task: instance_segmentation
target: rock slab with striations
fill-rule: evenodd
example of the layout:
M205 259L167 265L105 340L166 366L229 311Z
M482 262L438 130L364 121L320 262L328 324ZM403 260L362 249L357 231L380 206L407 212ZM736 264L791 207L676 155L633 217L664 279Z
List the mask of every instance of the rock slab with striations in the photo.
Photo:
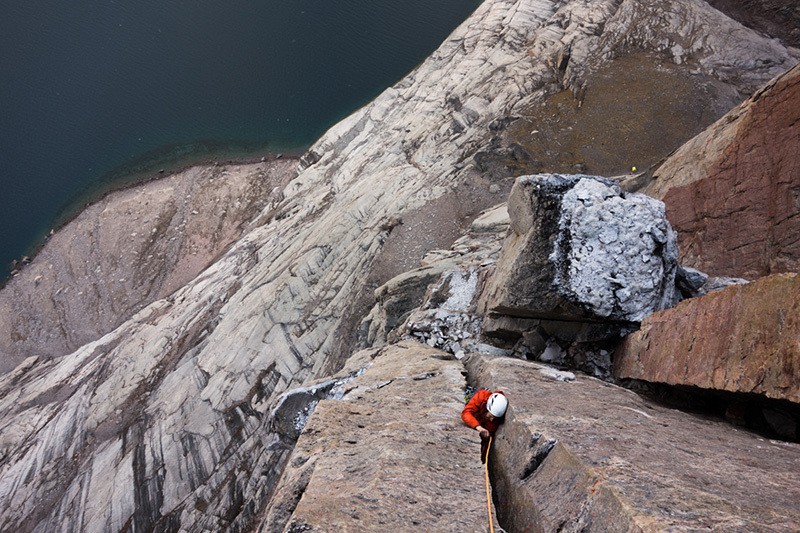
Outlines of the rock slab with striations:
M615 354L614 373L617 378L629 378L661 383L756 394L800 403L800 274L775 274L745 285L735 285L699 298L683 301L674 308L656 313L645 319L640 330L628 336Z
M216 260L249 229L256 225L263 210L280 199L281 190L296 173L297 158L283 158L256 163L198 166L137 186L110 193L86 209L48 240L38 255L0 290L0 373L10 370L27 357L36 355L46 358L63 356L109 332L154 301L166 297L187 283Z
M460 419L465 383L462 364L448 354L413 341L403 343L369 351L366 360L370 365L364 374L345 386L341 400L321 400L302 433L259 531L264 533L285 532L391 531L415 533L421 531L481 531L488 528L488 513L483 471L479 456L479 436ZM354 357L365 358L364 351Z
M797 531L800 524L800 444L767 440L723 422L662 407L620 387L578 374L573 380L538 364L515 359L476 355L469 359L470 373L480 387L503 390L511 402L504 426L498 431L489 460L493 474L500 523L509 531L653 532L658 531L691 531L772 532Z

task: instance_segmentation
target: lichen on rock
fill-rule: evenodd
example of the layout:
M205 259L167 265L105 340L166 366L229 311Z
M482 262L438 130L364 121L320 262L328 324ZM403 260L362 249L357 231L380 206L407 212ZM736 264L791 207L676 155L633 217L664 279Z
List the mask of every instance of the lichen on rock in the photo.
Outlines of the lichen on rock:
M665 217L663 203L643 195L626 194L613 182L603 178L580 175L543 174L518 178L510 197L511 230L483 305L487 310L496 314L575 321L604 321L637 322L652 312L673 305L677 256L676 236Z
M677 259L677 239L666 218L663 203L641 194L623 194L617 185L597 178L581 177L562 199L558 233L550 260L557 264L555 282L564 296L592 310L598 317L637 322L653 311L671 307Z

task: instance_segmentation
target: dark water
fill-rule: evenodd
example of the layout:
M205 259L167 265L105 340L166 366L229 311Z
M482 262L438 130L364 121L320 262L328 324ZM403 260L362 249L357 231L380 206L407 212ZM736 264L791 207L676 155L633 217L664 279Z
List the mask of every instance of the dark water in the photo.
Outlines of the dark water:
M480 4L478 0L87 0L25 0L4 2L0 24L0 266L20 257L57 222L67 206L79 204L99 190L132 174L155 174L159 168L174 168L188 161L299 150L313 142L330 126L368 101L409 72L430 53Z

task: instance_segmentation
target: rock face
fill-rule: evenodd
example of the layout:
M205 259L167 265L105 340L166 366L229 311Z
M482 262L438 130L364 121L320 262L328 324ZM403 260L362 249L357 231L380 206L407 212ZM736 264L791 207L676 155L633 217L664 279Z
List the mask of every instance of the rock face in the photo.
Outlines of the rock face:
M747 26L763 33L777 37L791 46L800 47L800 7L792 0L709 0L709 4L731 17Z
M245 233L266 206L277 201L284 186L296 174L296 161L288 158L253 164L200 166L139 186L112 193L89 207L49 239L34 260L0 290L0 373L10 370L28 356L54 357L65 355L110 331L150 303L167 296L187 283L225 252L228 247Z
M461 421L465 384L463 366L450 355L418 343L404 342L384 349L375 349L355 356L370 365L364 374L345 386L340 399L320 402L300 437L259 531L265 533L311 531L323 532L354 531L481 531L488 528L488 514L479 436Z
M487 266L497 261L509 221L506 204L502 204L483 213L474 220L466 234L455 242L450 250L433 250L422 259L423 266L397 276L375 291L376 305L362 323L362 329L366 334L362 340L363 346L379 346L410 335L419 342L457 354L478 341L480 321L475 312L478 291L485 281Z
M624 195L618 186L607 180L584 176L540 175L518 178L509 200L511 230L484 297L486 309L494 314L573 321L612 321L637 322L652 312L671 306L673 300L677 253L676 238L665 217L662 203L642 195Z
M654 180L641 191L663 199L667 207L667 216L679 235L682 263L717 276L733 276L752 279L772 273L800 271L800 205L797 201L800 190L800 66L772 80L768 85L679 150L654 172Z
M721 290L726 287L731 285L748 283L748 281L742 278L716 277L711 277L704 273L690 267L679 265L676 274L676 288L681 295L681 299L692 298L705 295L713 291Z
M698 0L672 0L670 17L664 18L662 4L628 0L578 1L488 0L416 71L326 133L303 158L298 174L262 213L255 227L231 245L227 252L183 287L144 308L101 337L57 359L30 359L0 380L0 529L12 531L251 531L266 504L290 453L270 417L286 391L338 371L351 353L361 321L373 303L374 290L398 274L416 266L428 250L448 248L467 224L483 209L504 198L512 183L505 175L484 174L475 156L492 148L492 139L518 115L566 86L576 90L600 68L624 53L660 53L663 60L734 91L750 92L797 61L796 52L740 26ZM639 72L657 72L660 61Z
M654 382L757 394L800 403L800 276L796 274L772 275L749 284L729 287L702 297L681 302L677 307L651 315L643 321L641 329L627 337L614 358L614 373L617 378L631 378Z
M493 474L500 522L507 531L639 532L644 531L732 531L773 532L797 530L800 520L800 445L766 440L722 422L661 407L619 387L580 375L572 380L533 362L470 355L469 370L479 386L503 390L511 402L504 426L498 431L489 460Z

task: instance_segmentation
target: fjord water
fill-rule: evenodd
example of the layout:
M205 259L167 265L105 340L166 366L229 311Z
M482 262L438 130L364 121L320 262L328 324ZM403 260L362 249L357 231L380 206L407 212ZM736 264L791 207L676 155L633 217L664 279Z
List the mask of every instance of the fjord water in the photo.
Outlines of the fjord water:
M111 187L193 162L211 159L248 157L303 149L334 124L407 74L430 53L480 4L480 0L143 0L132 2L120 0L30 0L5 3L0 21L0 266L28 252L67 211Z

